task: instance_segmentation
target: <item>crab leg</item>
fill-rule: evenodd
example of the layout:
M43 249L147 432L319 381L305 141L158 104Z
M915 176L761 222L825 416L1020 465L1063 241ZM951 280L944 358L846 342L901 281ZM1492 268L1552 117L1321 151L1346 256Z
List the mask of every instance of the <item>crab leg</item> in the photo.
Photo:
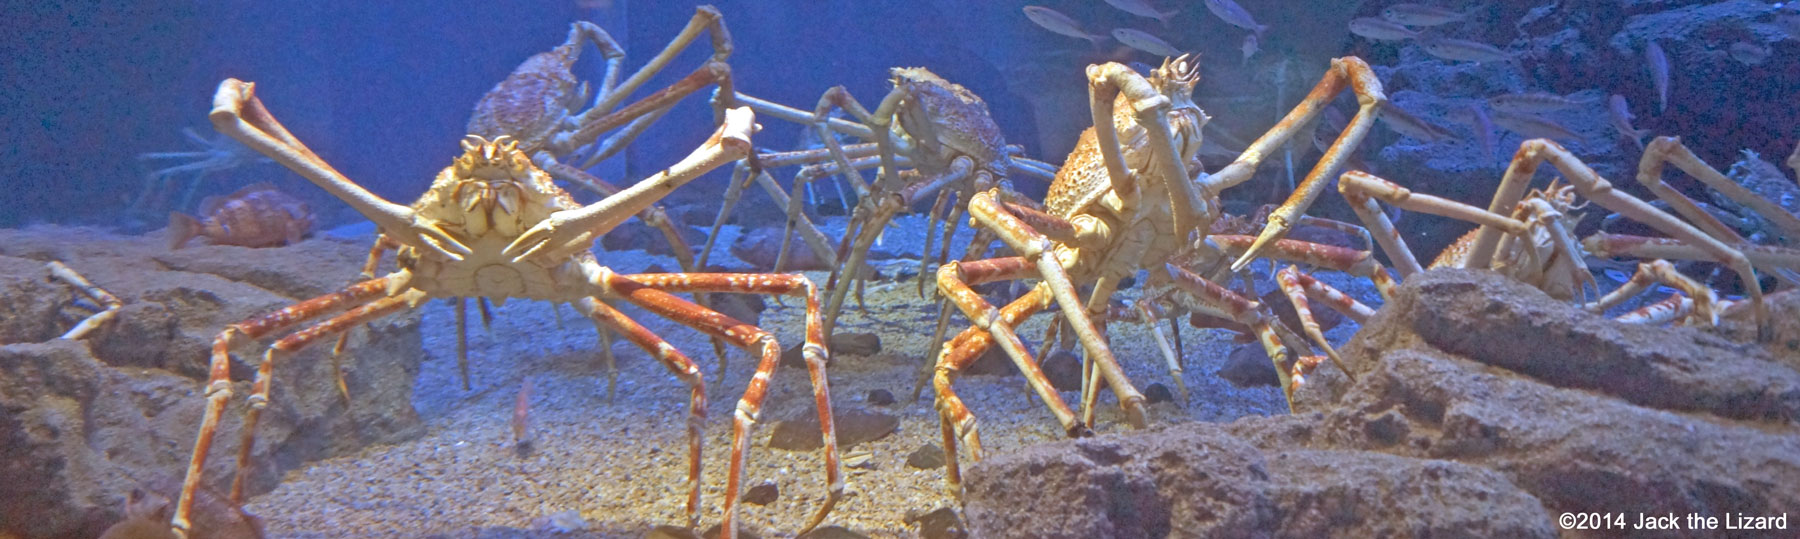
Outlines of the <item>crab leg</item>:
M512 257L515 263L534 256L553 258L590 247L594 239L614 228L628 217L642 211L672 190L726 163L740 159L749 152L749 137L754 128L754 115L746 108L737 108L728 112L724 123L706 142L677 164L637 183L617 194L577 209L557 211L522 234L504 249L502 254Z
M346 178L303 144L270 114L254 93L254 84L227 77L219 86L209 118L217 130L262 153L301 175L341 200L375 223L386 235L399 242L455 260L472 252L467 247L435 223L416 221L411 208L390 202L368 191Z
M1689 198L1661 182L1663 163L1673 165L1734 201L1744 205L1771 222L1789 239L1800 239L1800 217L1740 185L1700 159L1676 137L1662 136L1649 142L1641 159L1637 179L1697 226L1722 242L1737 244L1747 243L1743 238L1701 209Z
M1250 179L1263 159L1279 148L1303 126L1313 121L1347 85L1356 96L1359 104L1358 112L1286 201L1268 217L1268 222L1255 244L1230 266L1233 271L1240 271L1269 245L1286 236L1298 219L1338 173L1360 145L1387 99L1378 78L1365 62L1355 57L1344 57L1332 60L1330 69L1319 83L1297 106L1272 129L1252 143L1238 159L1204 181L1211 191L1215 192Z
M996 309L969 286L976 284L1029 277L1036 274L1033 262L1021 256L968 262L943 263L937 270L939 291L968 316L972 324L943 347L936 362L933 382L945 450L947 484L952 495L961 496L961 478L957 447L959 436L970 447L971 459L981 459L981 447L975 417L955 393L952 383L956 375L975 361L990 346L998 344L1014 362L1069 436L1076 437L1091 435L1087 425L1078 419L1029 354L1014 328L1035 313L1049 307L1053 299L1047 284L1041 283L1003 309Z
M704 31L708 31L714 52L707 64L723 64L734 50L729 32L719 11L711 6L699 6L686 27L660 52L631 76L615 87L609 87L613 78L611 69L601 92L597 93L595 103L587 112L576 118L576 123L586 125L596 120L589 115L611 110L664 68ZM733 95L728 79L721 79L721 87L725 95ZM724 108L735 106L732 101L725 101ZM586 144L578 144L571 147L578 147ZM610 127L600 131L608 131Z
M1121 197L1134 193L1137 187L1127 170L1113 119L1115 98L1123 93L1135 111L1136 119L1149 135L1149 148L1154 160L1151 166L1161 173L1145 175L1151 179L1168 179L1165 189L1171 205L1175 231L1199 230L1202 223L1193 220L1200 219L1209 222L1213 216L1208 215L1199 191L1206 189L1188 181L1189 173L1174 143L1168 116L1173 107L1168 97L1133 69L1117 63L1088 66L1089 90L1093 124L1100 151L1114 191ZM1185 56L1176 62L1188 61Z
M742 483L750 429L759 418L770 378L779 362L781 349L773 334L756 326L744 323L705 307L688 302L668 293L737 293L802 296L806 303L806 334L802 354L809 371L823 436L827 484L826 501L799 533L803 534L820 524L843 495L844 485L837 447L826 372L827 353L817 293L811 281L799 274L644 274L621 276L603 268L594 279L609 297L618 297L676 322L725 339L746 350L760 355L758 366L734 414L732 447L721 536L735 536L734 517Z
M1661 324L1671 322L1679 318L1689 317L1693 312L1696 303L1677 291L1664 299L1616 317L1615 320L1623 323L1646 324Z
M1616 257L1630 256L1640 258L1687 260L1712 260L1703 249L1685 244L1676 239L1614 234L1599 232L1582 241L1583 249L1597 256ZM1800 249L1770 245L1742 244L1733 246L1744 254L1756 269L1768 272L1792 284L1800 284L1800 277L1796 276L1796 268L1800 268Z
M917 197L937 189L944 185L962 180L969 175L973 166L972 160L965 157L960 157L951 164L950 168L938 176L927 180L910 183L905 189L882 196L869 210L865 211L869 206L860 204L847 231L856 231L855 243L839 255L847 257L832 274L827 286L829 293L825 313L825 326L828 333L835 327L835 321L849 288L848 281L840 282L840 276L859 281L856 276L860 276L869 251L876 239L898 212L912 204Z
M1187 297L1199 302L1197 310L1222 314L1225 318L1252 328L1274 365L1291 410L1295 393L1304 380L1297 375L1305 361L1296 361L1294 366L1287 365L1291 350L1304 350L1304 344L1259 302L1244 297L1204 278L1174 263L1166 263L1164 267L1176 286L1187 293Z
M1598 314L1646 291L1654 284L1660 284L1676 288L1692 299L1691 317L1707 321L1715 327L1719 321L1719 300L1712 289L1680 273L1666 260L1657 260L1640 263L1637 271L1626 283L1594 302L1582 306L1585 310Z
M72 340L84 338L88 333L112 320L124 306L121 300L109 292L93 284L78 273L60 262L53 261L46 263L53 277L64 281L77 288L82 294L99 303L103 309L99 312L89 316L61 336L60 339Z
M695 363L683 353L643 326L604 302L584 297L576 308L592 320L603 336L609 330L617 332L655 358L673 374L690 388L690 407L687 425L689 448L688 495L686 509L690 528L697 523L700 492L702 433L706 417L706 400L704 379ZM609 381L609 397L611 392Z

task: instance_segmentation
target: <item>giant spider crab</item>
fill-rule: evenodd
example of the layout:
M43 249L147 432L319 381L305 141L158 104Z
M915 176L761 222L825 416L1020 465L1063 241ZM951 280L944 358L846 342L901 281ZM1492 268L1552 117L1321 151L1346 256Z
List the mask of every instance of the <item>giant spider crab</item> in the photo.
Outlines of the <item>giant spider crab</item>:
M639 345L690 387L688 525L697 521L701 439L706 403L704 382L695 364L674 347L606 302L621 300L761 355L758 367L736 409L722 530L726 537L736 534L733 522L751 425L756 421L781 349L772 333L675 296L671 292L729 292L797 296L806 301L806 342L801 351L809 369L822 426L828 487L827 499L807 528L818 525L840 497L843 489L825 374L826 352L815 287L801 275L692 273L621 275L600 264L590 250L594 240L678 186L748 153L755 115L746 107L726 111L721 126L695 151L668 169L586 207L577 204L507 136L491 141L472 134L463 141L463 154L437 176L430 189L410 207L383 200L344 177L287 131L254 95L254 84L227 78L219 87L210 117L216 128L297 172L374 221L388 240L398 243L397 272L226 327L215 339L205 395L208 402L171 527L183 536L219 419L231 394L230 350L235 340L270 337L308 321L336 313L328 319L288 334L270 345L254 379L230 499L239 502L259 416L268 403L273 365L296 351L339 332L439 297L523 298L576 304L582 313Z
M1148 266L1154 279L1210 283L1226 260L1205 235L1220 214L1217 192L1250 179L1263 159L1316 119L1332 98L1349 87L1358 98L1359 112L1272 220L1316 197L1368 131L1386 97L1369 66L1356 57L1337 58L1316 87L1292 112L1218 173L1194 179L1202 127L1208 118L1190 98L1199 77L1196 59L1186 56L1166 60L1146 77L1117 62L1090 66L1087 72L1094 127L1085 132L1059 172L1041 209L997 190L974 194L968 208L978 225L996 233L1018 256L943 264L937 271L938 287L974 324L952 339L937 359L933 381L947 463L946 479L953 494L961 489L956 439L965 439L977 460L981 449L973 415L951 389L954 376L996 343L1013 359L1069 436L1089 434L1100 380L1112 388L1133 427L1146 426L1144 398L1128 381L1093 319L1105 313L1121 280ZM1013 328L1031 315L1054 305L1059 307L1087 355L1082 417L1077 419L1033 361ZM1218 286L1192 286L1200 305L1255 329L1279 371L1286 368L1290 348L1305 346L1260 305ZM994 307L970 285L1041 276L1042 282L1001 310ZM1270 240L1265 247L1275 257L1307 259L1306 247ZM1175 271L1169 263L1179 254L1192 271ZM1076 293L1080 285L1093 286L1086 303Z

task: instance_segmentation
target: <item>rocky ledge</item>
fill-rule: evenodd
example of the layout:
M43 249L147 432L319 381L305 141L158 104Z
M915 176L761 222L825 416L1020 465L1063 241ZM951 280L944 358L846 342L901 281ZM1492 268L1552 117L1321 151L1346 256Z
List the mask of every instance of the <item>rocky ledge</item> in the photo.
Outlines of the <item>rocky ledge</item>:
M1678 534L1692 534L1686 514L1717 518L1771 516L1800 511L1800 371L1800 297L1773 296L1774 339L1753 345L1754 328L1734 321L1716 330L1619 325L1487 272L1448 270L1416 275L1343 349L1356 381L1326 365L1302 391L1297 415L1247 418L1228 424L1185 424L1140 432L1053 443L995 456L969 468L964 513L976 536L1087 537L1241 536L1310 537L1481 536L1548 537L1571 533L1556 522L1565 511L1624 515L1627 536L1663 533L1635 529L1642 515L1677 515Z

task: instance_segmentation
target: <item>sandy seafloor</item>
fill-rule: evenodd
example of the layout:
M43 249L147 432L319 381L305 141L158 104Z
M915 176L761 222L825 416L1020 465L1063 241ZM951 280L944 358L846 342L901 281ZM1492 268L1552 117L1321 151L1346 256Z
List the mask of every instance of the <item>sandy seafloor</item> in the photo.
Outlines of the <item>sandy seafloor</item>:
M606 401L606 377L592 324L563 307L561 328L548 303L516 301L497 308L491 332L482 332L471 313L470 359L472 391L461 390L456 367L454 310L444 301L425 306L423 327L426 359L415 389L415 402L427 429L419 439L304 465L289 474L274 491L250 499L247 508L265 519L271 537L642 537L657 525L685 525L687 388L641 350L620 338L613 341L620 373L615 403ZM837 331L878 333L884 351L871 357L835 356L830 372L832 400L836 407L869 406L900 416L897 433L844 451L871 453L871 469L846 469L846 496L826 522L874 537L914 537L905 515L955 504L945 491L942 468L917 471L904 463L914 449L941 441L928 387L919 402L907 400L930 347L936 302L919 299L911 281L870 283L865 314L849 301ZM804 368L778 368L762 419L753 434L745 488L772 480L779 488L779 500L764 506L740 504L741 529L767 537L792 536L823 500L825 484L821 451L789 452L766 447L776 419L815 413ZM629 306L624 311L689 354L709 377L699 530L718 524L726 476L731 414L753 371L756 358L732 348L726 377L720 385L711 345L703 335ZM1276 387L1237 388L1215 375L1235 345L1226 331L1184 328L1185 381L1193 396L1190 404L1151 404L1151 422L1229 421L1243 416L1287 413ZM1061 430L1040 401L1027 398L1023 376L963 375L955 386L975 414L988 457L1062 437ZM1147 328L1141 324L1115 323L1110 328L1112 347L1140 391L1153 383L1173 384ZM526 377L534 384L529 410L536 438L534 451L523 457L514 452L510 422L519 388ZM770 302L760 324L776 332L784 348L800 341L803 312L795 300L782 307ZM890 229L881 249L913 257L921 239L897 232L925 228L923 217L903 215ZM676 268L672 259L631 252L600 252L602 263L628 273L654 264ZM1128 430L1110 393L1104 393L1095 430L1101 434ZM1323 273L1320 277L1364 299L1378 302L1369 286L1341 274ZM1039 315L1019 331L1034 348L1051 316ZM876 408L863 401L876 388L893 392L899 403ZM916 257L876 262L886 275L917 264ZM735 264L724 251L737 230L724 231L714 263ZM1328 334L1339 344L1356 329L1349 321ZM1078 393L1064 392L1064 400L1078 407Z

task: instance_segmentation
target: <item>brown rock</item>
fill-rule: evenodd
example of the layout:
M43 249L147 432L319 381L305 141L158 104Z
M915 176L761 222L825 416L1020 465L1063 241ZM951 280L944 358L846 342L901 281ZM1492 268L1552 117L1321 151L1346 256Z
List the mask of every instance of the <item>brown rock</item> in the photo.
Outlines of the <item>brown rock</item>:
M893 433L898 426L898 417L878 410L869 410L853 407L834 408L833 420L839 450L846 450L858 444L883 438ZM791 419L777 421L772 430L769 445L774 448L792 451L808 451L821 448L823 443L817 414L808 412Z

